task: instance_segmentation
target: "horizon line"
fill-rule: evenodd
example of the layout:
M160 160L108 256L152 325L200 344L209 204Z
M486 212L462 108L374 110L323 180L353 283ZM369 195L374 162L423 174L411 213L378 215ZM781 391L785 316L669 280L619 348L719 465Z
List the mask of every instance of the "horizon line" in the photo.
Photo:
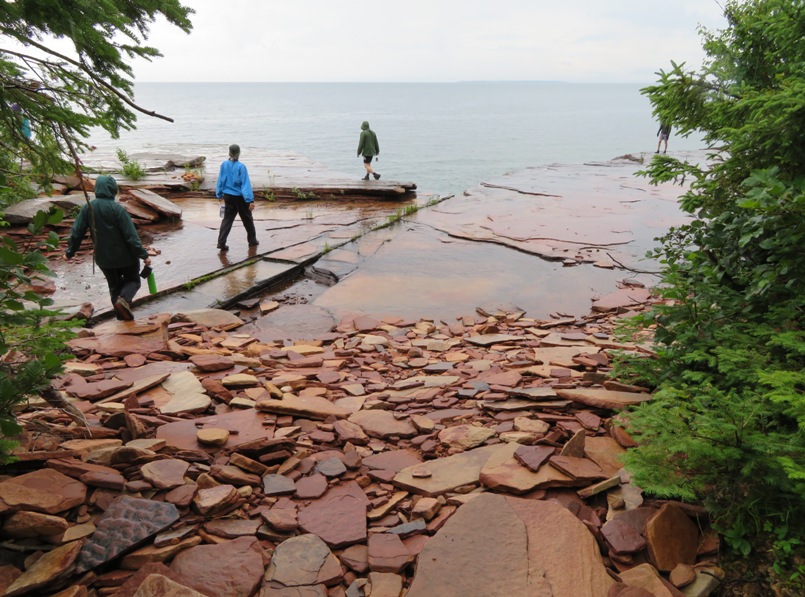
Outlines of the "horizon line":
M490 84L509 83L527 84L531 83L579 85L602 84L646 85L652 82L622 81L574 81L533 79L501 80L488 79L445 81L167 81L139 80L135 79L134 83L165 84L381 84L469 84L486 83Z

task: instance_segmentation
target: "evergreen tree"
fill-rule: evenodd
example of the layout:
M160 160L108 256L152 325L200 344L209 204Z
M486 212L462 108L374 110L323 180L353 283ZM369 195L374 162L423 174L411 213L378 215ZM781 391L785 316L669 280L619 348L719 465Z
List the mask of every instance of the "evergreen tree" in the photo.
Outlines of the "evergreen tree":
M655 387L655 400L630 414L629 427L641 444L627 458L639 484L656 494L704 501L731 547L745 555L753 548L770 547L776 558L777 572L793 583L801 583L805 567L802 551L805 531L805 259L805 6L800 0L732 1L724 6L728 25L723 31L701 31L707 60L697 73L673 62L669 71L660 71L658 83L644 89L659 120L672 122L683 135L699 130L709 145L709 157L701 163L688 163L666 156L656 156L645 172L654 182L684 180L691 184L679 201L694 220L669 232L653 256L665 264L661 292L668 302L642 321L643 327L653 324L658 358L626 361L620 371Z
M181 5L179 0L17 0L12 2L0 0L0 119L4 133L0 150L18 155L24 150L36 173L65 170L64 160L73 162L73 152L84 148L84 140L92 127L103 127L116 139L121 130L134 128L136 111L156 115L137 106L133 100L133 75L129 61L135 58L153 59L161 55L156 49L145 45L151 23L161 16L188 33L191 27L189 16L193 11ZM19 125L22 117L28 118L33 136L29 139ZM70 46L70 52L54 50L54 40L59 40L58 47Z
M0 217L0 228L6 225L2 215L5 207L32 194L30 181L47 184L54 173L80 172L78 155L86 146L86 139L91 129L99 126L116 139L121 130L134 128L137 112L158 116L137 106L133 99L133 75L129 61L135 58L152 59L161 55L156 49L145 45L151 24L160 16L189 33L191 11L176 0L0 0ZM32 240L21 247L9 235L0 236L0 438L19 431L13 416L13 406L28 394L47 391L49 379L60 371L65 331L52 320L53 313L45 309L51 302L25 288L32 275L49 275L42 249L54 249L60 240L53 232L42 241ZM29 227L33 239L61 219L61 213L55 210L50 213L39 212ZM9 443L0 439L0 460Z

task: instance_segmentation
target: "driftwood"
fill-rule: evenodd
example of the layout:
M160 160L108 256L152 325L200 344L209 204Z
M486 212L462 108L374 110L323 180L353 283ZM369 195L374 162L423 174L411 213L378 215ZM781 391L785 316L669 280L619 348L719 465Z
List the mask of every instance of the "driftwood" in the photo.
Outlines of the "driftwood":
M65 412L77 423L88 429L89 427L86 419L83 413L67 400L63 398L59 391L57 391L54 387L50 386L42 392L42 398L50 405Z

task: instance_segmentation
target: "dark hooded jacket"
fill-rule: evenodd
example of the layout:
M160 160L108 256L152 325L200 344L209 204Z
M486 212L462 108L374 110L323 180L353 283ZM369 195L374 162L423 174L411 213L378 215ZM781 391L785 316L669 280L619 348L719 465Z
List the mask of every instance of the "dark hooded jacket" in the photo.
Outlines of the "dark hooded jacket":
M95 185L95 198L90 202L95 228L95 261L101 268L121 268L138 264L138 258L144 259L148 258L148 254L143 247L128 212L114 200L118 190L116 181L112 177L104 175L97 178ZM84 204L74 222L68 242L66 255L69 259L76 253L92 224L88 205Z
M359 143L357 151L357 155L366 157L378 155L380 153L379 144L376 134L369 127L368 121L364 121L361 126L362 131L360 135Z

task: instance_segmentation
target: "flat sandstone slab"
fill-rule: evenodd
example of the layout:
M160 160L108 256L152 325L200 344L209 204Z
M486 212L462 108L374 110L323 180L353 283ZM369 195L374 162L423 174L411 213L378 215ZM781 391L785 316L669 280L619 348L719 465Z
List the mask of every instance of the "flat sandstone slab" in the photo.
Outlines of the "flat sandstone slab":
M527 500L492 494L483 494L462 506L436 535L430 539L419 556L416 571L407 597L521 597L544 596L606 597L614 581L608 576L594 537L580 521L564 507L554 502Z
M464 485L478 484L481 473L485 466L501 464L511 458L519 446L515 444L499 444L478 448L448 457L425 462L408 467L399 472L393 479L394 485L421 495L432 497L444 494ZM421 474L430 474L426 477L420 477Z
M557 396L593 407L614 410L619 410L631 406L638 405L651 399L651 394L645 393L636 393L590 388L578 388L574 389L563 389L557 390Z

